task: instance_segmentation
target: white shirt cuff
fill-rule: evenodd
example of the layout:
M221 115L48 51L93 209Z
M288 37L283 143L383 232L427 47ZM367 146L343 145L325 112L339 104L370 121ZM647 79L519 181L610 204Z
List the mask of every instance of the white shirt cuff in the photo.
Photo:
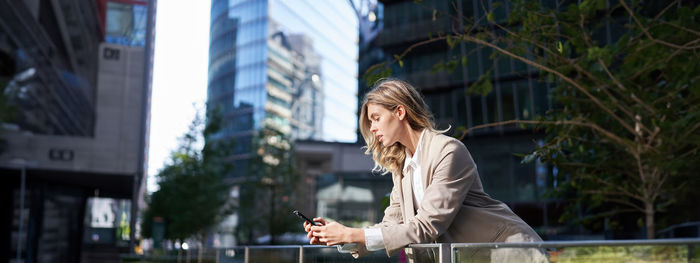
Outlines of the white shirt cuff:
M364 229L365 237L365 245L368 251L375 251L385 249L385 243L384 245L381 229L377 228L366 228Z

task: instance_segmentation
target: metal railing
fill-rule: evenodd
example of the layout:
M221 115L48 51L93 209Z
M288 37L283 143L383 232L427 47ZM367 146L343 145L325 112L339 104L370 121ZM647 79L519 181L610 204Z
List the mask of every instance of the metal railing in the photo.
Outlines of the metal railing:
M451 262L700 262L700 238L685 238L681 239L625 240L565 241L555 241L516 243L435 243L410 245L401 253L387 257L385 250L375 251L358 259L353 259L350 254L338 252L336 247L308 245L250 246L211 249L204 252L204 262L220 263L239 262L245 263L252 262L430 262L446 263ZM173 255L156 257L131 255L122 257L123 262L196 262L197 250L189 250L186 256L181 254L179 259Z

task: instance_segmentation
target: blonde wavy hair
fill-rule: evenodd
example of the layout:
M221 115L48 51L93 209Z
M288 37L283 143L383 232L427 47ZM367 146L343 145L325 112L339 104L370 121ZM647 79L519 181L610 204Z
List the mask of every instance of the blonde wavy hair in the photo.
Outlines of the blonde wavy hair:
M386 147L376 139L370 130L371 122L367 114L367 108L370 103L382 106L391 111L395 110L400 105L404 106L406 113L406 118L410 126L414 130L430 129L430 131L443 132L435 129L434 118L422 96L412 85L404 81L396 79L380 79L366 95L362 103L361 112L359 119L359 125L360 131L366 143L365 150L365 154L370 155L376 164L372 171L377 171L384 175L390 172L396 175L400 175L402 171L403 165L406 157L405 146L399 143Z

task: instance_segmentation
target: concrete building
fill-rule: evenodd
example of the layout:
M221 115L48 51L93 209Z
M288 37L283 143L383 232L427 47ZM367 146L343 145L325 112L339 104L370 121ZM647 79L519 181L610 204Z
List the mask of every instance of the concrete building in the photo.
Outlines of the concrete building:
M0 253L5 261L14 260L36 262L109 262L118 259L118 254L127 251L134 243L136 202L143 193L147 146L152 58L152 30L154 22L155 1L85 1L1 1L0 42L3 64L13 66L1 76L9 104L15 108L17 115L3 122L0 137L5 143L0 151L0 173L3 190L2 202L7 212L2 218ZM144 32L140 36L145 40L126 43L108 39L109 33L121 27L111 22L118 20L130 25L129 32L134 32L134 14L141 14ZM115 20L115 8L129 11ZM122 39L134 40L139 38L124 34Z
M329 218L358 227L373 224L382 220L384 210L382 201L392 189L391 175L382 175L371 172L374 164L369 155L365 155L361 143L346 143L311 141L297 141L295 145L295 154L297 161L297 170L302 177L296 191L297 195L294 207L308 216Z

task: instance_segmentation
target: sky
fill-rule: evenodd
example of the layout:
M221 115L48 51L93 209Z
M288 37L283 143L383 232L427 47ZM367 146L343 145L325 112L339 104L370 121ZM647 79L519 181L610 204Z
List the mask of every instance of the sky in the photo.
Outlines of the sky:
M151 192L157 190L157 185L153 177L169 158L170 154L177 146L177 139L183 135L196 114L196 107L203 110L206 97L207 83L209 26L209 16L210 5L209 1L164 0L158 2L156 20L156 29L154 53L154 65L151 110L149 154L147 191Z

